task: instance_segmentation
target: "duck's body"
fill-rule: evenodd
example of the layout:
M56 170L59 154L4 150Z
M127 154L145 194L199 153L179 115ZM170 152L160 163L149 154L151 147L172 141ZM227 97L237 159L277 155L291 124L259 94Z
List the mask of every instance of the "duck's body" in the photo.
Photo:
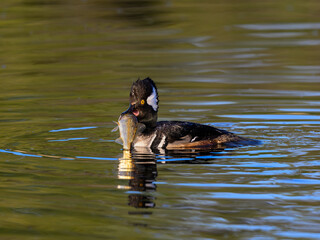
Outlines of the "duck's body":
M122 114L130 113L134 114L140 123L142 123L146 126L145 130L137 135L132 145L134 148L143 147L147 147L153 149L160 148L172 149L195 148L203 148L230 147L257 144L260 142L252 139L247 139L236 135L236 134L210 126L191 122L173 121L163 121L157 122L158 100L157 88L154 83L149 77L143 80L137 80L132 86L130 94L130 107Z
M135 141L133 143L133 147L147 147L152 149L159 148L173 149L190 148L207 148L226 147L230 147L253 144L258 144L256 140L244 138L230 132L212 127L207 125L189 122L173 121L162 121L157 123L156 128L147 129L136 137Z

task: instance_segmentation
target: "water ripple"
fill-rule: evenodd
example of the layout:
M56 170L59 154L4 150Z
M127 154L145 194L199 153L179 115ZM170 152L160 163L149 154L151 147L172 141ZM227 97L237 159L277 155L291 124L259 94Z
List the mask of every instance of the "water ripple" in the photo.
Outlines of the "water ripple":
M257 30L261 31L272 30L307 30L320 29L320 23L276 23L274 24L246 24L236 25L237 27L249 30Z
M266 225L257 225L239 224L229 224L219 223L209 224L209 228L214 229L221 229L235 231L267 231L267 232L276 230L280 229L278 227Z
M249 159L255 158L253 159L260 158L284 158L288 156L289 155L281 154L262 154L258 155L237 155L233 156L228 155L224 156L198 156L197 159L205 159L209 158L218 159L236 159L251 158Z
M97 157L80 156L76 156L75 158L80 159L86 159L101 160L108 160L115 161L119 159L117 158L111 158Z
M274 185L266 184L236 184L218 183L171 183L170 185L184 186L187 187L194 187L213 188L277 188L281 186L277 185L273 184Z
M48 142L58 142L71 141L82 140L89 139L85 137L83 138L72 138L62 139L52 140L48 140Z
M259 200L277 200L298 201L320 201L320 193L316 194L312 195L312 194L300 196L292 196L283 194L265 193L242 193L222 192L215 192L213 193L209 193L209 196L214 199L238 199Z
M42 157L42 156L30 154L23 153L15 151L6 150L0 149L0 152L12 154L21 156L30 157Z
M278 231L280 232L275 232L275 236L276 235L283 237L290 238L309 239L315 239L319 240L319 233L304 232L294 231Z
M251 183L258 184L272 184L276 183L283 184L289 184L306 185L320 185L320 180L314 179L274 179L276 180L268 181L256 181Z
M274 162L265 163L255 162L241 162L243 163L235 164L230 164L226 165L222 164L214 164L215 167L239 167L256 168L287 168L291 166L289 164Z
M90 129L97 128L97 126L87 126L89 127L85 127L71 128L67 128L61 129L51 130L48 132L55 132L68 131L81 130Z
M320 125L320 121L271 121L264 121L262 122L239 122L242 124L259 124L276 125L300 125L298 126L305 125Z
M228 114L226 115L216 115L219 117L237 118L242 119L253 119L272 120L301 120L320 120L320 116L314 115L300 115L294 114L296 115L284 114Z
M223 174L230 175L228 174L241 175L252 175L269 176L273 176L282 175L280 176L287 175L293 175L297 173L297 170L287 170L281 169L283 170L273 170L259 171L254 172L240 171L232 171L224 173L220 173L218 174L225 175ZM215 174L217 174L216 172Z
M306 35L306 33L304 32L271 32L267 33L251 33L247 35L251 36L265 38L281 38L294 37Z
M174 102L169 104L182 105L189 105L204 106L221 105L232 104L236 103L232 101L189 101L191 102L187 101L182 101L184 102Z
M320 112L320 109L310 108L281 108L277 110L280 110L278 111L291 112Z

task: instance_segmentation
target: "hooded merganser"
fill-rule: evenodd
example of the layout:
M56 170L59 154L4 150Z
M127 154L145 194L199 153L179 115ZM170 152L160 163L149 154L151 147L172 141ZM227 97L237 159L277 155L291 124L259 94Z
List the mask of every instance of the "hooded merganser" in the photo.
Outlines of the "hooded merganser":
M132 85L130 93L130 104L128 109L120 115L131 113L136 116L139 122L145 125L145 130L137 134L135 139L132 144L132 148L143 147L147 147L153 149L175 149L196 148L194 149L205 148L232 147L248 145L255 145L261 142L257 140L244 138L230 132L206 125L191 122L173 121L163 121L157 122L158 104L159 102L157 88L153 80L149 78L141 80L139 79Z

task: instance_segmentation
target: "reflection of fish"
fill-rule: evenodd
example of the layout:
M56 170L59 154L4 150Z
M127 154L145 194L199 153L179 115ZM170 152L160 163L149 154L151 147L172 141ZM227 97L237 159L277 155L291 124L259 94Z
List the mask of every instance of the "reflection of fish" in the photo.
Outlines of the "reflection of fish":
M138 121L136 117L132 114L128 113L128 114L121 115L116 123L118 126L112 131L116 131L119 127L120 136L121 137L116 140L116 142L122 144L124 150L129 150L131 149L131 145L135 137L137 131L143 131L145 127L143 124L138 123Z
M124 150L123 153L123 157L121 158L119 158L118 173L118 178L121 179L127 179L129 180L134 178L133 174L135 170L135 165L133 160L131 156L131 152L127 150ZM118 185L118 188L126 189L130 189L130 187L126 186Z

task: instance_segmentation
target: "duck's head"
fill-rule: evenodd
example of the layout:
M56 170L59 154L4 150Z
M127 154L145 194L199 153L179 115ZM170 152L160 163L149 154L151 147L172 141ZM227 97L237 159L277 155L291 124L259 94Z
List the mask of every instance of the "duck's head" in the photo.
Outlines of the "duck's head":
M159 102L157 88L155 84L152 79L148 78L142 80L138 79L137 81L133 83L130 93L130 100L129 98L130 103L129 108L121 114L132 113L137 117L138 121L144 124L148 127L155 127L157 122L158 102Z

